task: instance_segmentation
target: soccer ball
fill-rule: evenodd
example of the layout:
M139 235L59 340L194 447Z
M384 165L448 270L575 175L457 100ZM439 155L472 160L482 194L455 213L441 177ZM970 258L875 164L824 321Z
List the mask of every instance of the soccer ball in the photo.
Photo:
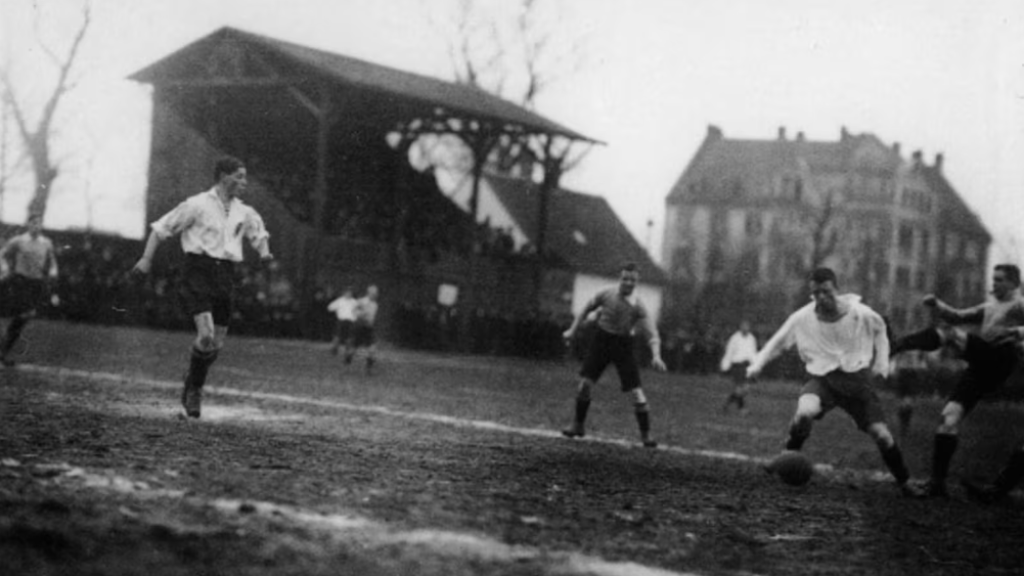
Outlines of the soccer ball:
M802 486L809 482L813 474L813 465L809 459L801 453L796 451L785 451L770 462L767 467L768 471L776 475L785 483L794 486Z

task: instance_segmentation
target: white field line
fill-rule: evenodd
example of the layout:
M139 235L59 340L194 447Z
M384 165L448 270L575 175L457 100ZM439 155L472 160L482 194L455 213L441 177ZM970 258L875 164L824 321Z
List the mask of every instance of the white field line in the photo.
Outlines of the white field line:
M459 427L546 438L562 438L561 431L513 426L491 421L461 418L442 414L402 410L376 405L367 405L284 394L254 391L220 386L205 386L203 392L221 395L274 401L289 404L300 404L436 423ZM154 388L180 390L182 383L141 376L28 364L20 364L17 369L23 371L56 377L73 377L117 384L140 384ZM695 456L762 465L771 459L739 453L702 449L698 450L660 444L658 450L689 456ZM593 442L624 447L635 447L636 443L624 439L598 436L589 436L573 441L582 442ZM844 475L861 477L871 480L892 480L888 473L841 470ZM815 464L816 473L829 475L841 471L828 464ZM239 369L233 369L239 373L246 373L253 379L260 380L265 379L258 374Z
M108 471L93 472L63 463L59 464L38 464L33 467L38 471L48 471L47 480L41 481L64 487L116 493L143 500L173 498L215 509L223 516L241 518L256 515L273 522L287 521L328 534L338 542L357 545L359 549L374 548L396 545L425 549L444 557L493 562L511 562L534 561L543 565L545 573L581 576L701 576L694 573L681 573L630 562L617 562L575 552L543 550L535 547L507 544L484 535L430 529L396 530L381 522L353 514L326 514L269 502L218 498L208 499L181 490L155 489L145 482L135 481ZM4 459L0 467L11 469L26 469L24 465L14 459ZM123 512L136 520L141 518L138 511ZM180 526L176 530L187 532L189 528Z

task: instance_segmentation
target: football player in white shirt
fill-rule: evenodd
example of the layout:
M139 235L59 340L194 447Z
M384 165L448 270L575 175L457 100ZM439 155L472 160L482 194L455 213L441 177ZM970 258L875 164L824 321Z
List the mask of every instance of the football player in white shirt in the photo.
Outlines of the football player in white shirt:
M180 234L182 248L185 253L185 263L179 290L184 310L194 321L197 335L191 350L190 366L185 376L181 402L188 417L200 418L201 394L208 370L222 348L232 314L232 299L235 265L243 260L243 240L248 240L263 261L273 260L268 241L269 235L259 214L239 198L247 189L247 173L244 164L235 157L223 157L216 162L214 170L215 186L188 198L151 225L151 231L142 256L133 269L134 273L145 274L150 272L154 255L160 243L176 234Z
M358 302L353 295L352 287L345 287L341 295L329 303L327 309L336 316L335 332L329 348L332 355L337 355L340 347L344 344L347 355L351 347L351 341L353 334L353 327L355 319L355 310Z
M723 413L735 403L741 415L747 413L745 398L749 389L749 382L746 378L746 369L757 354L757 338L751 333L749 323L745 320L740 323L739 330L732 334L727 343L726 348L720 363L720 370L731 378L733 385L733 390L727 398L723 407Z
M0 347L0 362L7 367L14 366L14 360L10 357L13 347L31 318L35 317L37 308L44 303L50 288L48 284L56 281L58 273L55 251L51 240L42 234L42 215L33 214L29 218L27 231L8 240L0 249L0 281L5 282L5 303L12 314Z
M888 427L880 401L872 385L874 377L887 377L889 366L889 343L883 318L852 294L838 295L836 274L830 268L818 268L812 272L809 280L812 302L792 314L761 350L747 369L748 379L757 377L765 365L785 349L795 345L804 362L809 378L800 395L796 411L790 425L786 450L799 451L811 433L813 420L822 418L831 408L840 407L852 417L860 430L868 434L876 443L886 466L893 475L902 494L911 497L921 497L922 490L908 482L910 477L898 445Z

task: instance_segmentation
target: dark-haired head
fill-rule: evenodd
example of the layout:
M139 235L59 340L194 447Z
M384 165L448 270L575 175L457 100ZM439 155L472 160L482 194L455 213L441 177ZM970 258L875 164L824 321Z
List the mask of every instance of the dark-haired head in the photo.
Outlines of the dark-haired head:
M224 176L233 174L240 169L245 167L244 163L238 158L231 156L223 156L216 161L214 169L214 180L219 182Z
M994 267L994 271L1001 272L1006 280L1015 287L1019 287L1021 283L1021 273L1019 267L1013 264L999 264Z
M827 267L819 267L812 271L808 280L817 284L822 284L826 282L832 282L833 285L838 287L838 283L836 275L834 271Z

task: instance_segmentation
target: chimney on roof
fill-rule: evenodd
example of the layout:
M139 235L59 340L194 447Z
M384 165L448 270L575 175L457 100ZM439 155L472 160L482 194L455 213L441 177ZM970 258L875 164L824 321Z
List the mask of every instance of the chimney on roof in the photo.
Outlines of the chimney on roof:
M899 157L901 153L901 144L898 142L894 142L892 145L892 150L895 155Z
M804 142L805 140L805 135L803 131L799 131L796 136L796 140L800 142Z
M709 124L707 128L707 139L721 139L723 136L721 129L717 126Z
M786 129L783 125L778 128L778 140L783 141L787 140L786 139Z
M845 141L849 138L850 134L845 126L841 126L840 137L840 142Z
M913 163L915 168L921 167L922 161L922 151L918 150L913 152L912 157Z
M935 157L934 167L937 172L942 173L944 158L943 153L937 153Z

